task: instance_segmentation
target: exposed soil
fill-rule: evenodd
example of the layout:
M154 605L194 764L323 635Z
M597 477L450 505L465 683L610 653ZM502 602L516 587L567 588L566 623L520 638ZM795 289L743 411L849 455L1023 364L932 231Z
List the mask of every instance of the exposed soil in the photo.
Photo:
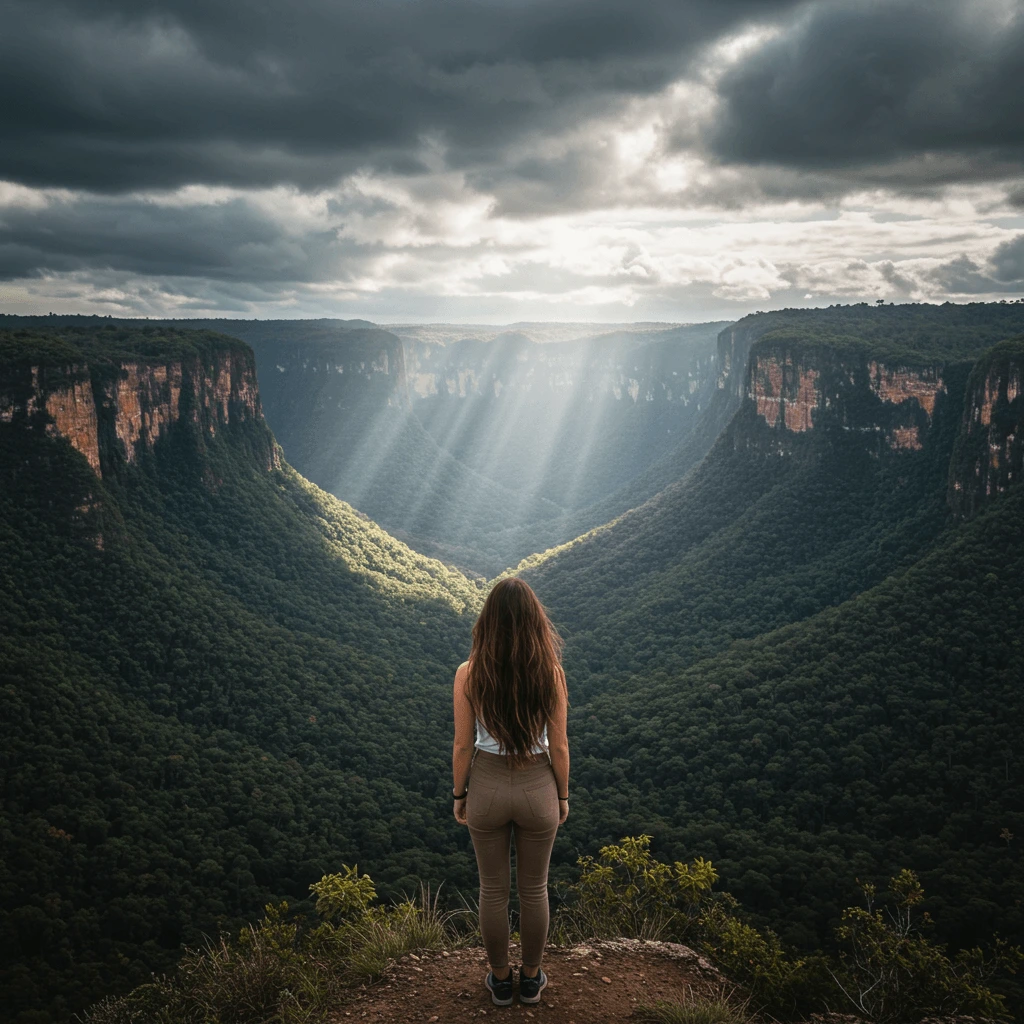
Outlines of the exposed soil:
M520 1005L516 986L512 1006L495 1007L483 982L489 966L482 948L404 955L380 981L359 990L329 1018L330 1024L364 1021L370 1022L440 1024L486 1018L495 1021L554 1024L610 1024L631 1019L636 1006L661 1000L681 1001L722 988L725 979L706 960L687 947L673 943L614 940L562 948L548 946L543 965L549 980L539 1004ZM513 943L509 960L518 974L519 948Z

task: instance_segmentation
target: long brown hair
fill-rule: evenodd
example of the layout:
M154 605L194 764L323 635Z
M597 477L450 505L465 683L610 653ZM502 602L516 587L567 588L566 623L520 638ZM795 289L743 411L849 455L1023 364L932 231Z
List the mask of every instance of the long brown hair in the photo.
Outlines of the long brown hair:
M567 700L566 682L560 659L562 642L545 609L529 585L520 579L509 577L498 582L491 590L473 628L466 693L474 712L498 743L513 767L522 767L530 760L532 747L539 741L546 723L552 717L560 693Z

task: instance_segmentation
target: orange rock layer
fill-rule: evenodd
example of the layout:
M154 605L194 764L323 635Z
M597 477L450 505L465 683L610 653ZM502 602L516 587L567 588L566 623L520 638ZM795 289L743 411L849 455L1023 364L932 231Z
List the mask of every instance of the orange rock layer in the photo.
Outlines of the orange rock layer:
M122 363L119 376L102 400L103 408L113 413L115 435L121 443L124 459L135 463L141 450L151 449L158 439L181 418L183 388L187 386L191 393L189 421L204 426L211 435L234 416L246 420L259 420L262 416L254 368L242 355L231 351L216 353L211 367L195 363L185 370L180 362L161 364L130 362ZM64 437L85 456L96 475L102 475L98 424L99 414L86 367L75 367L69 376L75 381L47 391L41 384L42 374L33 368L31 393L20 404L21 412L30 422L41 409L45 410L47 432ZM18 411L12 399L0 400L0 421L11 422ZM276 465L276 455L271 454L269 469Z
M937 395L942 386L942 382L938 373L934 369L912 370L904 368L890 368L876 361L870 361L868 368L873 389L883 401L898 405L911 398L917 401L930 419L933 413Z
M182 375L181 363L166 365L151 365L131 363L122 365L122 374L116 385L114 403L116 408L115 427L116 435L123 444L125 456L130 463L136 460L136 446L141 440L145 447L151 447L169 425L178 420Z
M786 429L795 432L807 431L813 427L813 414L820 401L818 388L819 372L812 368L802 368L787 357L782 362L773 356L753 363L749 396L755 403L758 413L770 427L774 427L782 416Z
M986 379L981 402L976 405L974 411L975 419L985 427L991 424L993 408L998 398L1001 380L999 372L993 369ZM1021 374L1019 370L1010 375L1006 382L1007 400L1011 403L1023 392Z
M1005 490L1020 478L1024 456L1021 441L1024 430L1021 407L1016 401L1023 392L1024 369L1018 364L996 365L991 368L966 411L964 427L968 439L974 438L981 442L972 448L973 458L962 461L952 486L952 503L962 511L971 512L980 500L989 498ZM1004 414L1001 422L996 422L995 409L1005 389L1005 408L1009 421Z
M816 368L800 364L789 354L752 356L749 380L748 398L754 402L757 413L770 428L782 423L786 430L797 433L814 428L816 412L829 403L829 399L822 393L820 373ZM913 369L887 366L877 361L868 363L870 387L884 403L900 407L909 400L917 403L930 422L938 394L944 386L939 373L935 368ZM886 437L892 450L919 450L922 446L921 427L916 424L904 424L888 429ZM857 376L851 370L847 379L852 386Z
M64 436L85 456L94 472L100 475L100 457L96 408L91 386L88 381L79 381L65 389L53 392L46 397L45 409L52 422L46 427L49 433Z

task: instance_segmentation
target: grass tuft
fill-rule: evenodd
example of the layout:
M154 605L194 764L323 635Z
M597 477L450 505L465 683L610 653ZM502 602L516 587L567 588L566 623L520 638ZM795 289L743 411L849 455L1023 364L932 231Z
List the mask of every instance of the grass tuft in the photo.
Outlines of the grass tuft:
M721 990L705 995L695 995L691 988L683 999L675 1000L659 1000L651 1004L641 1004L634 1010L633 1019L642 1024L747 1024L751 1019L747 1000L737 1001L732 993Z
M415 899L410 898L380 914L370 914L347 928L347 941L351 941L351 950L346 958L346 972L354 981L380 976L390 961L410 951L425 950L439 950L453 947L456 941L455 921L466 912L461 910L442 910L439 905L440 889L432 895L430 887L421 885L420 892Z

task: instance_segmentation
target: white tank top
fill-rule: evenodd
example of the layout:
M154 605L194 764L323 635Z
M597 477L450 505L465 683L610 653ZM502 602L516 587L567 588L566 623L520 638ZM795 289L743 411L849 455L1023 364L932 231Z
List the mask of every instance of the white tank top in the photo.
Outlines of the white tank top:
M488 731L480 719L476 717L476 737L474 745L477 749L496 754L504 754L504 750L500 746L498 742ZM549 748L546 722L541 735L539 744L535 743L531 750L531 754L548 753Z

